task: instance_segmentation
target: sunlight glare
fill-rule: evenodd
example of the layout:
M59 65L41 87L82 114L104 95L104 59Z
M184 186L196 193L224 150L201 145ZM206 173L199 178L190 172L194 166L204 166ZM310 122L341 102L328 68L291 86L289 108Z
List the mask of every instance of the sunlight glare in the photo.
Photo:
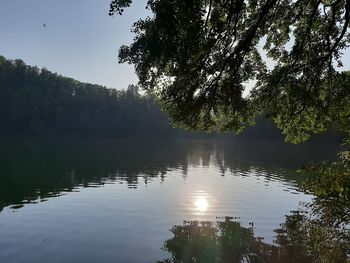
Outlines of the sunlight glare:
M199 197L195 202L195 204L198 210L202 212L206 211L208 207L208 203L205 197Z

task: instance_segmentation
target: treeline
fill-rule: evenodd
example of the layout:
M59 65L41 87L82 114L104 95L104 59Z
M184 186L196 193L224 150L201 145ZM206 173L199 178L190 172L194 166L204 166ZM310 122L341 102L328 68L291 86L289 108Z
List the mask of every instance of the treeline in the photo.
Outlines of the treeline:
M20 60L7 60L0 56L0 135L24 135L28 136L59 135L100 136L167 136L173 132L168 123L167 117L149 96L140 96L136 86L130 86L126 91L111 89L98 85L83 83L51 72L45 69L29 66Z
M0 55L0 136L22 136L26 137L49 136L113 137L153 137L162 138L174 136L189 137L231 137L232 134L225 135L215 134L210 135L198 132L190 132L179 129L171 128L167 114L160 109L151 96L139 94L137 86L131 85L125 90L109 89L103 86L85 83L53 73L46 69L27 65L21 60L8 60ZM280 132L272 123L261 118L257 120L257 126L247 128L239 137L250 138L282 138Z

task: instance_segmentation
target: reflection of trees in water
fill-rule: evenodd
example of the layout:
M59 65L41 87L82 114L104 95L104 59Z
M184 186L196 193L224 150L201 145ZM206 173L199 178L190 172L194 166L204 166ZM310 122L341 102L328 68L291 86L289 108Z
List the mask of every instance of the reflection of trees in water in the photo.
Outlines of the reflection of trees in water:
M96 187L108 183L120 182L125 183L131 188L136 188L142 179L146 184L158 177L164 180L169 171L178 170L185 176L192 167L204 167L213 166L219 170L222 175L241 174L252 174L269 178L273 176L279 164L274 158L279 158L286 154L284 148L267 152L265 148L258 144L255 148L241 143L233 145L225 143L184 141L180 142L160 141L101 141L90 141L46 143L30 142L2 145L0 152L0 211L4 206L16 204L17 209L24 202L37 202L75 190L79 187ZM308 213L294 213L287 216L285 221L276 232L275 244L268 244L254 236L253 226L245 227L230 217L216 222L187 222L181 226L175 226L172 230L174 237L164 242L164 249L170 252L171 256L166 262L238 262L243 259L249 262L325 262L345 262L345 252L350 253L349 228L349 202L343 199L327 198L315 198L312 204L307 204ZM289 175L278 170L276 180L284 180L289 182L295 180L295 174ZM302 148L299 157L305 161L304 153L311 154ZM271 164L271 170L265 169ZM294 160L287 160L293 164Z
M254 229L252 224L248 227L242 226L240 222L232 218L227 217L216 222L204 222L192 221L184 222L183 225L175 225L171 230L173 237L164 242L163 250L169 252L170 257L160 262L174 263L205 262L223 262L278 263L345 263L350 259L346 257L350 252L350 247L349 230L327 225L317 219L312 219L306 214L299 212L294 212L286 216L285 221L280 228L275 230L276 236L273 244L265 243L262 238L254 237Z
M275 231L276 235L273 244L268 244L261 238L254 236L253 223L248 227L244 227L237 220L227 217L216 222L200 222L194 221L186 222L182 225L174 226L171 230L173 237L164 243L163 249L170 253L170 257L160 262L230 262L308 263L343 263L350 262L350 204L348 192L344 190L341 195L333 193L333 188L341 185L344 189L348 189L348 178L340 178L346 181L341 184L332 182L329 177L323 177L320 173L318 177L310 178L303 188L317 195L311 202L301 204L300 210L292 212L285 217L285 222ZM224 163L223 170L228 162L219 155L217 163ZM255 167L250 167L250 172L254 172ZM236 171L230 170L231 174ZM228 169L232 169L229 164Z
M144 178L147 184L150 178L159 176L164 178L167 171L174 168L187 169L185 145L169 145L169 148L146 141L136 141L100 140L94 141L84 140L78 141L49 142L31 141L15 143L2 143L0 150L0 209L5 206L25 202L36 202L46 198L59 195L67 191L72 191L78 187L92 187L114 182L118 180L128 183L130 187L136 187L140 176Z
M276 157L287 153L285 145L270 146L268 151L258 143L201 141L135 140L67 140L51 142L36 140L1 143L0 156L0 209L5 206L25 202L35 202L71 191L79 187L93 187L116 181L127 184L129 188L137 188L141 179L147 184L154 178L158 177L164 181L168 171L176 170L187 176L188 170L192 167L204 167L213 166L217 168L222 175L242 173L242 172L260 174L269 179L273 177L274 168L267 172L264 167L266 162L277 166ZM287 174L278 172L278 180L293 180L296 178L286 178ZM304 148L300 152L305 153ZM304 158L302 154L297 156ZM294 162L289 158L288 162Z
M212 222L204 222L192 221L186 222L182 225L174 226L171 230L174 236L174 237L164 242L164 250L168 251L171 255L170 259L163 261L166 262L218 262L218 259L225 260L228 262L239 262L243 257L249 253L249 248L252 244L253 236L252 229L242 227L239 222L234 221L226 217L224 221Z

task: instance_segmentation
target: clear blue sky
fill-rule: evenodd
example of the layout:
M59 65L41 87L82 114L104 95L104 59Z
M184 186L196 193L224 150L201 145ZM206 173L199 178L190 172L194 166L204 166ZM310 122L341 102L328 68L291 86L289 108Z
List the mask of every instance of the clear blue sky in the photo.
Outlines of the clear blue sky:
M28 64L46 68L57 73L85 82L95 83L119 89L126 88L128 84L137 83L137 78L131 65L123 64L118 64L117 57L118 48L123 44L131 43L133 36L130 29L133 22L147 14L145 8L146 0L136 0L132 7L126 11L123 16L112 17L108 16L109 0L0 0L0 54L9 59L20 58Z
M0 54L10 59L20 58L28 64L46 68L62 75L71 77L81 81L99 84L119 89L126 88L128 84L137 84L137 78L131 65L117 63L117 50L123 44L130 44L134 35L129 31L134 21L147 15L145 8L146 0L135 0L131 8L127 9L123 16L112 17L108 16L109 0L0 0ZM343 58L345 70L350 70L350 49Z

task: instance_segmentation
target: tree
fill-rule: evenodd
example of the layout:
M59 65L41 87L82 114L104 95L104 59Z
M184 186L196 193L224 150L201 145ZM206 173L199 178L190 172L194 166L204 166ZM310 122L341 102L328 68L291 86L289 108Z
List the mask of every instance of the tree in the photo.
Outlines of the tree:
M274 120L288 140L296 143L307 140L312 134L325 131L330 128L350 132L349 120L350 114L350 74L338 71L342 64L342 53L350 44L349 24L350 18L350 0L244 0L149 0L146 7L152 11L153 16L136 22L132 30L135 34L134 42L129 46L122 46L119 51L119 61L134 64L142 88L155 95L174 121L181 126L193 129L228 131L232 130L239 132L246 126L254 123L255 116L261 114ZM110 15L123 13L124 9L132 4L132 0L112 0L110 6ZM251 89L249 96L243 96L246 89Z

